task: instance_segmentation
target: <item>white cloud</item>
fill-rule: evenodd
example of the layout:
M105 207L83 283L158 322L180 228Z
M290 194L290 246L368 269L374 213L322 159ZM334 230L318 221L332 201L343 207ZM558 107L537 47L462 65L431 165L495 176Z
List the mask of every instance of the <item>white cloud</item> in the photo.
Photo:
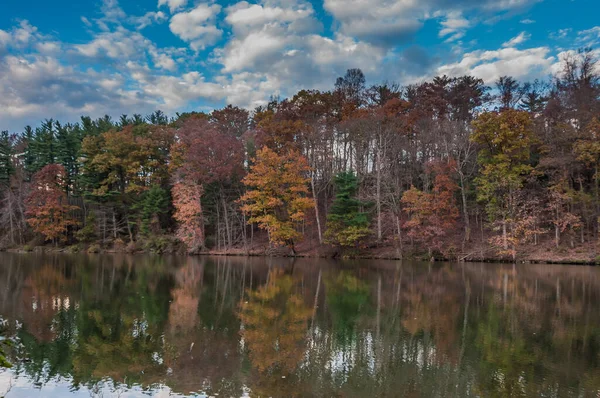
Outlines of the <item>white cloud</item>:
M242 34L249 29L275 22L279 24L286 23L291 23L311 17L315 11L309 3L300 3L293 8L284 8L277 6L264 6L260 4L250 4L246 1L242 1L232 6L227 8L227 15L226 20L235 30L237 34Z
M224 72L230 72L242 70L246 68L253 68L261 58L263 62L267 60L271 57L282 53L282 49L286 46L286 36L273 34L272 32L261 30L262 31L252 32L241 39L234 39L230 41L225 49L224 55L221 59Z
M523 9L532 5L539 2L541 2L544 0L492 0L485 2L484 7L491 10L499 10L497 11L512 10Z
M139 33L130 31L122 27L118 27L115 31L103 32L96 35L93 40L87 43L79 45L75 45L74 49L80 54L87 57L100 57L104 56L114 59L129 59L142 57L145 51L152 43Z
M519 22L522 24L533 24L537 21L527 18L522 20Z
M161 23L167 20L167 16L161 11L156 12L148 12L142 16L136 17L130 17L129 20L140 30L155 23Z
M80 16L82 17L80 18L83 23L88 27L92 27L92 23L89 19L84 16Z
M21 127L25 123L33 123L38 119L46 117L66 117L73 120L83 113L99 115L103 113L117 113L124 109L133 109L139 105L142 109L146 108L143 97L128 93L114 86L106 85L106 76L101 76L96 73L87 73L68 66L62 65L56 58L38 55L26 57L8 56L3 58L0 64L0 118L14 127ZM16 125L22 120L21 126Z
M524 31L517 35L518 36L512 38L508 41L502 44L503 47L514 47L525 42L526 41L530 39L531 36L532 35Z
M215 100L223 99L224 95L224 89L221 85L210 82L206 82L203 76L197 72L189 72L179 77L159 75L160 76L148 75L141 77L138 82L144 94L150 97L159 99L162 107L166 110L173 110L178 109L186 105L190 101L202 98L207 98Z
M154 66L172 72L177 70L177 63L173 59L173 58L166 54L157 52L152 50L151 55L153 60Z
M0 51L8 46L9 43L11 39L11 37L10 33L0 29Z
M169 26L171 31L183 40L190 43L190 46L197 51L205 48L206 46L214 44L222 35L222 31L217 28L215 21L216 16L220 13L221 6L217 4L209 5L205 4L201 4L192 10L175 14L172 18Z
M119 5L117 0L103 0L101 8L102 18L94 19L99 28L106 31L110 30L110 26L115 25L120 25L121 21L125 20L127 18L127 14L124 11Z
M467 13L488 15L496 13L514 13L542 0L388 0L324 0L324 7L339 23L341 32L359 39L368 41L376 45L392 47L408 40L419 30L425 21L445 15L447 16L446 25L442 24L443 28L440 33L441 37L448 36L455 40L463 36L459 34L472 25L463 15Z
M458 62L441 66L437 69L436 74L441 75L455 76L470 75L483 79L487 83L491 83L501 76L507 75L519 79L525 79L547 75L551 73L551 68L556 59L550 55L550 49L547 47L538 47L523 50L519 50L515 48L504 48L492 51L475 51L464 54L461 60Z
M572 31L572 29L570 28L566 28L562 29L559 29L558 31L550 33L549 36L550 38L554 40L558 40L565 39Z
M388 45L404 41L422 27L422 21L426 15L426 11L423 7L424 3L416 0L325 0L324 6L341 24L341 33L380 45Z
M177 10L184 7L187 3L187 0L159 0L158 2L158 6L159 8L164 5L167 5L172 13Z
M457 11L451 11L445 15L445 20L439 23L442 27L439 33L439 37L444 37L448 36L444 42L453 42L465 36L465 30L470 27L470 22L463 16L461 12Z
M578 37L578 41L587 46L594 46L600 43L600 26L596 26L586 30L581 31L577 33Z

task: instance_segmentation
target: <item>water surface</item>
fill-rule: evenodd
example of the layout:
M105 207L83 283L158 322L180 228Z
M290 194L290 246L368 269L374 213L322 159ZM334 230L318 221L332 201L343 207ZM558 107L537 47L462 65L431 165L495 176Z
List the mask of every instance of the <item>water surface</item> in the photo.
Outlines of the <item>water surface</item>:
M293 397L596 397L600 392L600 268L552 265L437 264L385 261L337 261L318 259L275 259L232 257L199 258L144 256L0 254L0 314L7 335L18 342L10 354L13 369L0 371L0 397L145 397L150 396Z

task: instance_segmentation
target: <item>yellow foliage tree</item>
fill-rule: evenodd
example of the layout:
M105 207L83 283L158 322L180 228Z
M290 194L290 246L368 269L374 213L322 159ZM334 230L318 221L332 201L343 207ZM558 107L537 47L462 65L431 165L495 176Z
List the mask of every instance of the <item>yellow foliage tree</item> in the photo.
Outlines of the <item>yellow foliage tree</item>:
M309 192L308 185L310 179L306 176L310 169L306 160L300 153L293 151L279 155L267 147L258 150L256 162L251 168L250 172L243 180L244 185L250 188L240 200L243 204L242 211L249 215L248 224L257 223L260 228L268 231L270 242L279 245L288 245L293 249L294 242L303 236L295 227L305 219L306 210L313 207L313 200L307 197Z

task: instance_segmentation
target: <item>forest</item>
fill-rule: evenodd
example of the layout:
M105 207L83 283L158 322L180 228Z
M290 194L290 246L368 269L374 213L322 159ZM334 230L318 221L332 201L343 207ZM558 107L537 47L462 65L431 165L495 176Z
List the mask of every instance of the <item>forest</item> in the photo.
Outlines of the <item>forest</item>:
M535 250L594 260L600 230L600 66L589 48L563 60L563 69L545 81L522 82L505 75L489 86L475 76L437 77L422 83L404 86L389 82L368 86L361 70L352 68L336 80L331 91L302 90L286 100L274 96L267 104L250 111L230 105L210 113L189 112L170 117L158 110L149 115L92 118L84 116L78 123L62 123L51 118L20 132L3 131L0 135L0 246L4 249L45 246L89 251L185 251L191 253L226 253L349 256L388 253L395 257L414 256L467 259L484 258L520 259Z

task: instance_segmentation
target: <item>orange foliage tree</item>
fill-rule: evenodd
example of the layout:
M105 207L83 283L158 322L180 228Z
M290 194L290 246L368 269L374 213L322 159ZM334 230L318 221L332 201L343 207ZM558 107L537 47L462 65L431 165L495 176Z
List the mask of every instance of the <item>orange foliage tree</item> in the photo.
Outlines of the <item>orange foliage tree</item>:
M431 193L424 192L413 186L404 193L401 201L405 211L409 214L409 219L404 225L410 237L428 248L430 254L433 249L442 251L444 238L455 228L459 213L455 197L458 186L452 178L451 171L456 168L455 161L451 159L447 162L439 161L428 164L428 172L435 174L434 185Z
M248 223L257 223L260 228L268 231L270 242L279 245L287 244L293 249L294 241L302 237L301 233L296 230L296 225L304 220L306 210L313 207L313 200L307 197L309 191L308 184L310 180L307 175L310 169L306 159L300 154L294 150L280 156L266 146L258 151L256 162L251 168L250 172L242 181L250 189L240 199L244 204L241 210L249 215Z
M66 240L66 235L68 227L77 224L68 213L79 208L68 204L68 199L66 193L66 182L65 184L66 173L65 168L61 165L55 164L51 164L44 167L33 176L32 187L31 191L26 200L26 209L27 221L32 228L37 232L42 234L46 239L54 242Z
M190 180L181 180L174 184L172 190L172 197L173 205L175 210L173 216L177 223L177 227L176 234L179 239L186 244L190 253L201 249L204 243L204 226L201 203L202 190L202 186Z

